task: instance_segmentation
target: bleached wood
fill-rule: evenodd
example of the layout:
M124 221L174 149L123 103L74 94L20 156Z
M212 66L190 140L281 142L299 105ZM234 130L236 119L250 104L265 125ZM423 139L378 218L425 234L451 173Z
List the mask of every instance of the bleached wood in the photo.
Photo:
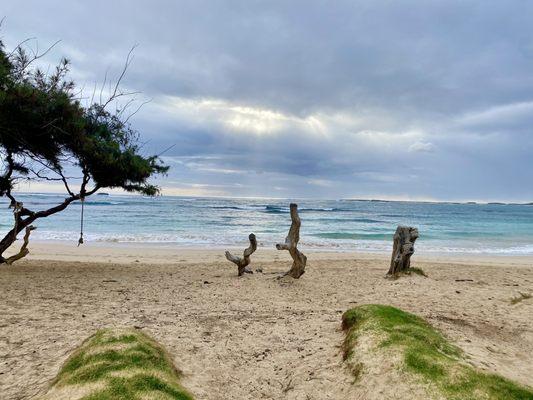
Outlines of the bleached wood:
M232 255L229 251L225 251L225 255L228 260L236 264L238 268L238 276L242 276L245 273L254 273L246 268L251 262L250 256L256 251L257 247L257 241L255 236L252 232L249 236L250 246L244 250L242 258L237 256Z
M292 268L287 272L285 274L297 279L301 277L305 272L307 257L296 248L300 239L299 234L301 225L301 221L298 214L298 206L294 203L290 203L290 214L292 222L289 232L284 243L275 245L278 250L288 250L293 260Z
M405 272L409 269L411 256L414 254L414 244L419 235L417 228L405 226L398 226L393 238L393 249L391 259L390 267L387 275L397 275L398 273Z

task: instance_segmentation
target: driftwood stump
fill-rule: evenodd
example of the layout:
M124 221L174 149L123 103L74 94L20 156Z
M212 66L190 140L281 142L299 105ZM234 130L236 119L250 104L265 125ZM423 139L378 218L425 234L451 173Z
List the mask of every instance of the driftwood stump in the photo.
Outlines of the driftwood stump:
M390 268L387 275L396 275L399 273L407 271L410 266L410 259L414 252L414 244L419 235L417 228L404 226L398 226L394 235L393 251L392 254Z
M293 260L292 268L283 275L289 275L296 279L300 278L305 272L307 257L296 248L299 241L299 234L301 223L298 213L297 204L291 202L290 207L290 212L292 223L284 244L276 244L276 248L279 250L288 250Z
M225 255L228 260L236 264L238 268L238 276L242 276L245 273L254 273L246 268L251 262L250 258L251 254L255 252L257 248L257 242L256 237L252 232L249 236L250 246L244 250L243 257L234 256L228 251L225 252Z

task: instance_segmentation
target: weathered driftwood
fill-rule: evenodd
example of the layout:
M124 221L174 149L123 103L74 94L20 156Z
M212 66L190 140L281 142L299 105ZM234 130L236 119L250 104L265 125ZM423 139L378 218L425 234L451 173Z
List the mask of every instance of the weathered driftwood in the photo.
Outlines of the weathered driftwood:
M393 251L392 254L390 268L387 275L396 275L399 273L407 271L410 266L410 259L414 252L414 244L419 235L417 228L405 226L398 226L394 235Z
M5 259L5 263L9 265L18 260L24 257L29 254L29 249L28 251L27 247L29 243L29 237L31 233L32 230L37 229L33 226L31 225L26 227L24 238L23 237L24 242L19 252L16 254L12 256Z
M292 223L284 244L276 244L276 248L279 250L288 250L293 260L292 268L287 272L285 274L297 279L301 277L305 272L307 257L296 248L299 241L299 235L301 223L298 213L297 204L291 202L290 207L290 212Z
M250 257L257 249L257 241L255 236L252 232L249 236L250 246L244 250L243 257L234 256L228 251L225 252L225 255L228 260L236 264L238 268L238 276L242 276L245 273L254 273L246 268L251 262Z

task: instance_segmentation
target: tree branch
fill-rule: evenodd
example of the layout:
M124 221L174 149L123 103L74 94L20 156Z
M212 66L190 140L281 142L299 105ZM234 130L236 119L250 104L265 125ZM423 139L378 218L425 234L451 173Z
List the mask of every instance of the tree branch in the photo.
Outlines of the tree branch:
M105 109L107 105L117 98L122 96L134 94L139 93L137 92L125 93L119 92L119 88L120 84L126 73L128 68L131 63L133 58L132 55L133 52L138 45L136 43L130 50L127 55L125 63L119 77L116 82L113 90L111 95L106 102L102 104L102 108ZM102 103L101 99L99 103Z

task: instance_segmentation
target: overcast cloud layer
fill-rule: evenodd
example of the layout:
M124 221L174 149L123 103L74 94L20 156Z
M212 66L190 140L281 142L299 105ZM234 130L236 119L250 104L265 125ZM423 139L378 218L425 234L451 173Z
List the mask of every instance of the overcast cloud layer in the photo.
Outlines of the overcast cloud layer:
M158 181L168 194L238 196L521 201L533 201L533 1L250 1L2 1L0 13L6 17L1 34L8 48L29 37L38 37L41 48L60 39L61 43L45 59L52 64L64 55L72 61L72 76L90 95L95 82L102 82L107 70L110 78L116 77L132 44L139 44L123 86L144 92L140 99L152 99L132 120L146 140L145 150L157 152L175 144L164 156L171 169L169 176Z

